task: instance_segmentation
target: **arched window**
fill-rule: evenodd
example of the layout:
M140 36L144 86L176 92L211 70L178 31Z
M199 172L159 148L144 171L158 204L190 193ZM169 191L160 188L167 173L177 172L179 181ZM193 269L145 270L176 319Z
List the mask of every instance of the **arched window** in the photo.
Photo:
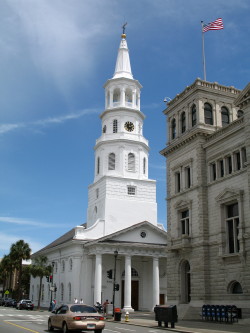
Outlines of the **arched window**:
M69 268L71 272L73 268L73 262L72 257L69 261Z
M238 110L237 113L237 118L240 118L244 116L244 112L242 110Z
M106 133L106 130L107 128L105 124L103 127L103 133Z
M66 271L65 270L65 261L63 259L62 264L62 272Z
M197 121L197 120L196 105L193 105L191 111L192 123L192 127L194 127L196 125Z
M171 123L172 137L172 139L175 139L176 137L176 121L174 118Z
M61 284L61 301L65 300L64 299L64 286L62 282Z
M139 275L137 271L137 270L132 267L131 270L131 277L138 277ZM125 271L123 271L122 276L123 279L125 276Z
M115 155L114 153L110 153L109 155L108 162L108 170L115 170Z
M205 103L204 106L204 114L205 124L208 124L213 125L213 118L212 107L209 103Z
M144 156L143 161L143 173L145 176L146 172L146 159Z
M72 292L71 283L69 283L68 286L68 299L69 303L72 302Z
M57 273L58 269L58 265L56 261L55 266L55 273Z
M41 300L44 301L44 284L42 284L41 291Z
M117 119L114 119L113 122L113 133L117 133L118 127L118 123Z
M135 171L135 155L133 153L129 153L128 156L128 171L136 172Z
M185 112L182 112L181 115L181 130L183 134L186 130L186 116Z
M232 294L242 294L243 292L242 287L240 283L236 281L235 284L234 282L231 288Z
M230 121L229 120L229 112L228 110L224 105L221 109L221 115L222 123L222 127L226 126L228 125Z
M101 173L100 172L100 157L98 157L97 160L97 174Z

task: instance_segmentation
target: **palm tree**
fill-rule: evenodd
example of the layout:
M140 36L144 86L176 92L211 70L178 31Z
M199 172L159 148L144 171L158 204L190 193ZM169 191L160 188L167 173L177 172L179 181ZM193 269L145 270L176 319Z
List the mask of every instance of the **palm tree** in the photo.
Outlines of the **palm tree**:
M22 268L22 261L30 259L31 254L31 250L28 243L25 243L24 240L20 240L15 243L11 245L10 252L10 257L11 259L14 263L18 271L18 296L20 300L22 296L21 294L22 290L21 288Z
M14 264L10 257L10 255L4 255L4 256L0 264L0 277L3 283L3 291L9 289L9 291L12 287L12 278L14 266Z
M40 256L35 258L30 268L30 272L33 277L39 277L40 282L39 287L38 306L38 311L40 308L40 304L42 285L42 278L45 276L49 276L52 271L52 267L49 265L47 265L48 260L46 256Z

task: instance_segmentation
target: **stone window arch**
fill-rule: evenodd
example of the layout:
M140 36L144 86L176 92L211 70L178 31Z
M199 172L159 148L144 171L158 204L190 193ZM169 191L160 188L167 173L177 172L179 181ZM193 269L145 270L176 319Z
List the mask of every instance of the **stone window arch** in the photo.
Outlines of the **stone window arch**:
M204 116L205 124L213 125L213 112L211 104L206 102L205 104L204 102Z
M228 286L228 292L231 294L243 294L243 289L241 285L238 281L234 280L235 281L231 281Z
M228 111L227 107L223 106L221 108L221 115L222 127L223 127L227 126L230 122L229 115L229 109Z
M108 170L115 170L115 157L116 157L114 153L110 153L108 159Z

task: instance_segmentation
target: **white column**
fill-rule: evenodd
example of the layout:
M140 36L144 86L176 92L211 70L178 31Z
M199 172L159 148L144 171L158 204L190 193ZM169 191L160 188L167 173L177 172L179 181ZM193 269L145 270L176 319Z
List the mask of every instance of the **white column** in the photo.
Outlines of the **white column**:
M159 282L159 258L154 257L153 260L153 282L152 289L153 293L152 298L152 312L154 308L156 306L154 305L159 305L159 295L160 291Z
M97 255L96 253L95 271L95 279L94 296L94 304L97 302L102 302L101 297L102 276L102 255L98 253Z
M121 106L125 106L125 89L124 86L121 90L121 94L120 98L121 98L120 104Z
M124 312L128 311L130 312L134 311L131 306L131 256L127 255L125 257L125 281L124 300L124 306L123 310Z

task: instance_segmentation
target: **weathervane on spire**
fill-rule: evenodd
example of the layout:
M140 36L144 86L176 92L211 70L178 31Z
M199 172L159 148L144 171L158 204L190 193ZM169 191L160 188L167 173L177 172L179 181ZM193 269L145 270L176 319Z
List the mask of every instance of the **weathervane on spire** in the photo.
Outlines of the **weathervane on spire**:
M122 27L123 31L123 34L125 34L125 31L127 23L128 22L124 23Z

